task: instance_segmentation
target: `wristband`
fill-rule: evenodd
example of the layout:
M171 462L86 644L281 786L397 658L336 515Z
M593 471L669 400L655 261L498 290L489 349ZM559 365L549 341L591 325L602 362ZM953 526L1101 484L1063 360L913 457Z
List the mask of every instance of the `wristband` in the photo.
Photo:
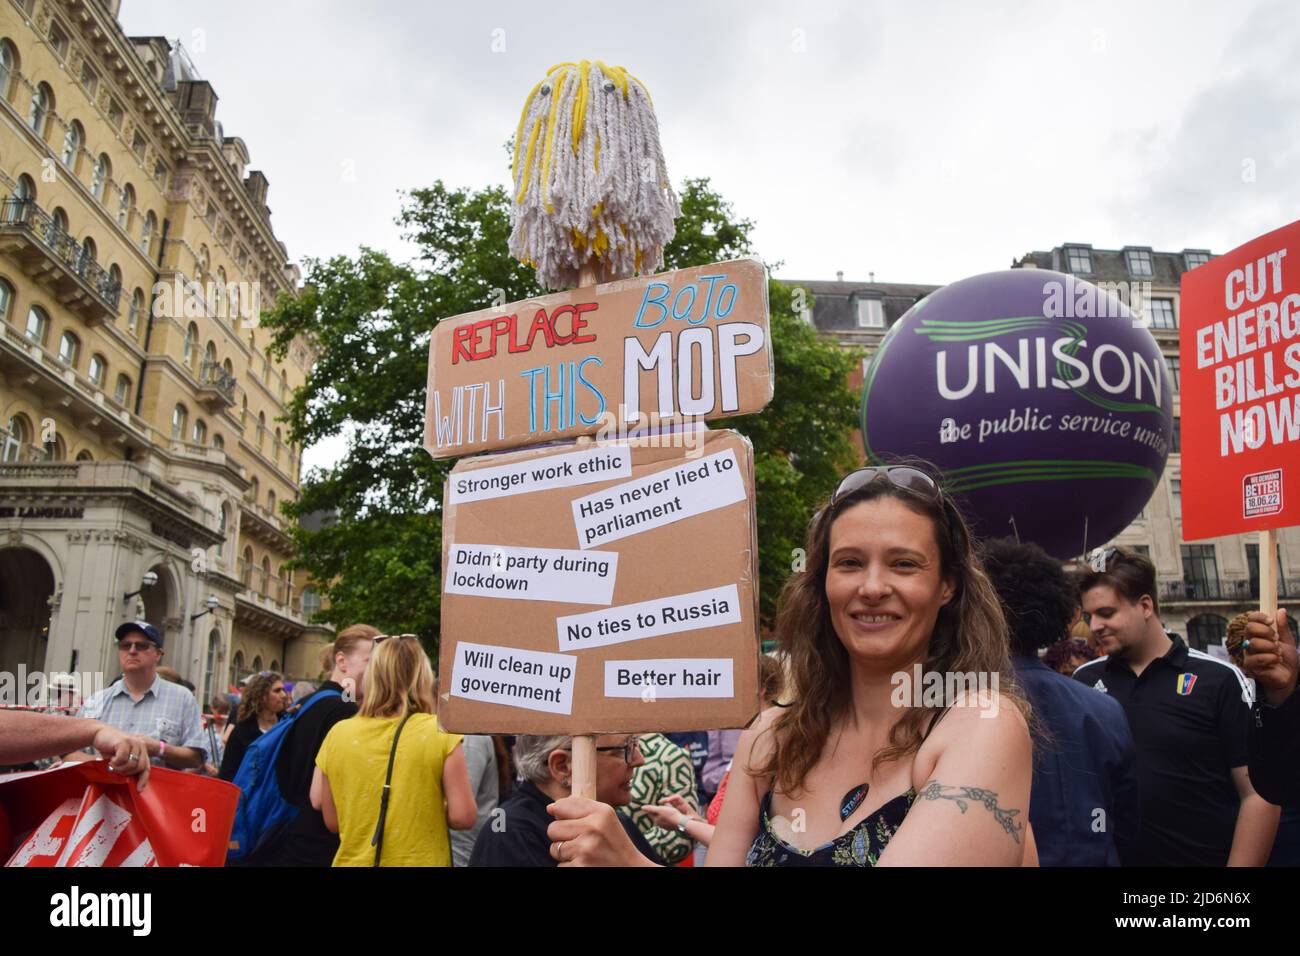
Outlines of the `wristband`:
M677 832L684 835L687 835L687 827L691 818L687 816L683 815L682 821L676 827Z
M159 757L161 758L165 757L166 745L165 741L159 738Z

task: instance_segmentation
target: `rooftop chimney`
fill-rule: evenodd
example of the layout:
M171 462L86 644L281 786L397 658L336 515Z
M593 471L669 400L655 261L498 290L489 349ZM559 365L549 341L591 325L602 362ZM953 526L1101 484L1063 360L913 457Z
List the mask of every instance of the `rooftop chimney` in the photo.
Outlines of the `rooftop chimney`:
M844 274L842 270L836 272L837 280L835 281L842 282Z

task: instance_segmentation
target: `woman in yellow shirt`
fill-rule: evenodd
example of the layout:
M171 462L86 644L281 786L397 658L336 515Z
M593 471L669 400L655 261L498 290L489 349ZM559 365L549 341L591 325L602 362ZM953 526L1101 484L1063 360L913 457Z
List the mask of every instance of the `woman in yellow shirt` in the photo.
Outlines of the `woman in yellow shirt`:
M434 678L426 653L413 635L377 637L366 675L366 693L357 715L333 726L318 752L311 790L312 805L322 812L327 828L340 834L340 846L333 866L451 866L448 828L467 829L475 824L477 812L459 736L440 731L435 713ZM401 729L392 763L391 787L383 815L381 857L376 863L375 839L380 822L384 785L395 735Z

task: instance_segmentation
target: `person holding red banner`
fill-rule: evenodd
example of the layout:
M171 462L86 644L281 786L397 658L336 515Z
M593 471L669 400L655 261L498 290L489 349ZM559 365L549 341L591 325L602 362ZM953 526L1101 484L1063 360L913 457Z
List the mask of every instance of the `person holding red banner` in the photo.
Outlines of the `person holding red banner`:
M1259 695L1248 731L1248 766L1250 778L1259 794L1265 799L1278 804L1300 803L1300 696L1296 692L1299 668L1296 637L1291 633L1285 609L1278 609L1274 614L1250 612L1246 626L1245 673L1256 681Z
M0 710L0 765L17 764L91 747L109 761L109 770L126 775L138 775L137 788L142 792L147 782L150 763L148 759L149 741L141 736L127 734L98 720Z
M917 467L898 466L861 468L847 476L809 526L806 571L791 576L783 593L776 633L789 661L793 700L787 707L767 709L742 736L706 864L727 866L1024 865L1036 863L1028 816L1032 750L1024 701L1015 693L1002 607L971 546L966 521L932 476ZM643 865L608 808L571 796L552 805L551 854L562 864ZM986 675L985 691L960 691L937 706L915 693L899 693L900 681L923 670L936 675Z

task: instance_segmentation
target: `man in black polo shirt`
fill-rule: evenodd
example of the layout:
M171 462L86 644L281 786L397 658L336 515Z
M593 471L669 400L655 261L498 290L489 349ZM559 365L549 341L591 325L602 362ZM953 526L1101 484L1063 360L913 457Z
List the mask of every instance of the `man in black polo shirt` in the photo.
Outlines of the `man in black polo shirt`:
M1116 699L1125 710L1137 748L1142 827L1136 846L1123 863L1132 866L1261 866L1268 860L1281 809L1263 800L1252 787L1247 770L1247 733L1253 699L1245 678L1234 666L1187 647L1179 637L1167 635L1159 618L1153 564L1138 554L1110 547L1098 555L1080 582L1081 604L1100 647L1107 655L1077 669L1074 678Z

